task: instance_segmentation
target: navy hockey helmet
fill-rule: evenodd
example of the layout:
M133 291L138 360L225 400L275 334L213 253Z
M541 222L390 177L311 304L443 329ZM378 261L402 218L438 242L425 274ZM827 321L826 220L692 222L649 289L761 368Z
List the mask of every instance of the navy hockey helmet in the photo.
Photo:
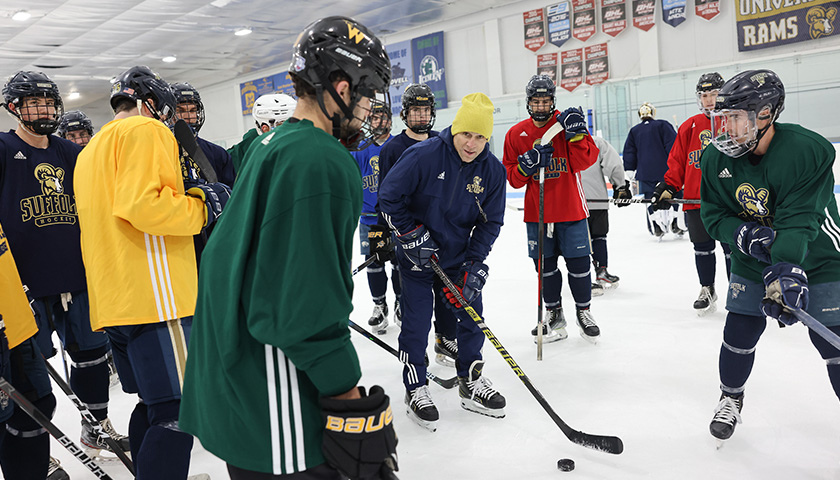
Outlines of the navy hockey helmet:
M91 136L94 134L94 129L91 121L84 112L77 110L73 110L65 113L61 118L56 131L57 135L63 138L67 138L66 136L67 132L82 130L86 131Z
M371 123L372 127L371 132L374 138L377 138L391 131L392 119L391 110L383 103L378 102L371 107L371 117L375 117L382 119L377 122L374 118L372 118Z
M711 72L701 75L696 86L696 99L699 109L708 117L714 109L714 104L716 100L717 93L724 84L724 79L718 72Z
M173 123L176 103L175 97L169 88L169 84L147 66L135 66L118 75L112 82L110 103L113 110L119 99L124 98L144 104L157 119L168 124ZM149 103L150 99L154 101L154 107Z
M187 122L197 134L205 122L205 110L199 92L187 82L181 83L174 83L169 86L175 98L176 102L176 114L180 116L184 114L178 114L178 108L182 105L195 105L195 120L191 122Z
M543 122L550 119L556 107L555 102L556 85L552 79L546 75L533 75L526 86L526 102L527 110L532 119L538 122ZM531 100L536 97L550 97L552 101L551 107L543 111L534 111L531 104Z
M406 86L401 99L402 109L400 115L401 119L409 129L418 134L425 134L431 131L435 122L436 116L435 97L433 92L428 85L421 83L413 83ZM430 116L428 121L424 123L413 122L410 124L408 120L408 115L411 107L430 107Z
M18 121L28 129L39 135L48 135L53 133L56 129L63 112L63 103L57 85L44 74L40 72L26 71L19 71L11 76L3 87L2 92L4 99L4 108ZM45 118L23 119L22 110L31 108L24 105L23 99L31 97L41 97L53 100L54 111L49 113ZM31 113L26 117L39 116Z

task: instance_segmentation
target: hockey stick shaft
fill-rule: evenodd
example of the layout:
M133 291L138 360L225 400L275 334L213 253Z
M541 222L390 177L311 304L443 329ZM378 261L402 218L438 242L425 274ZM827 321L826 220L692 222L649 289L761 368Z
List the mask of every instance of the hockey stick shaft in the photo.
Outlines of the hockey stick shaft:
M458 289L436 261L432 258L431 267L445 285L456 297L463 306L464 310L478 326L525 386L569 440L578 445L612 454L619 454L623 452L623 443L620 438L613 436L605 436L589 434L573 429L560 418L544 397L536 388L519 365L487 326L480 315L466 302Z
M543 282L544 278L544 238L543 240L545 226L544 221L544 192L545 168L541 166L539 178L539 212L538 235L538 304L537 327L538 331L537 340L537 360L542 362L543 352L543 292L544 286Z
M90 457L77 445L71 440L42 412L29 401L25 396L20 393L4 378L0 376L0 389L8 395L15 403L20 408L51 435L66 449L98 478L103 479L112 480L110 476Z
M798 309L791 309L790 312L800 321L810 329L819 335L834 347L840 350L840 337L805 311Z
M178 143L198 166L201 171L199 173L207 182L212 183L218 182L218 178L214 168L207 158L202 149L198 145L193 132L189 125L184 121L180 119L174 124L174 134Z
M105 442L117 456L133 476L135 476L135 472L133 464L131 460L112 437L102 429L100 422L95 418L84 403L79 399L65 380L60 377L58 373L50 363L45 360L46 367L49 374L65 394L69 398L79 411L84 421L93 429L95 433L103 438Z
M363 263L358 266L352 271L352 275L354 276L358 273L363 270L376 261L376 256L374 255L365 260Z
M638 198L626 199L588 199L587 197L586 201L589 202L612 203L617 204L633 204L637 203L644 204L649 204L653 203L651 199ZM667 199L666 202L674 204L700 204L702 200L696 199Z

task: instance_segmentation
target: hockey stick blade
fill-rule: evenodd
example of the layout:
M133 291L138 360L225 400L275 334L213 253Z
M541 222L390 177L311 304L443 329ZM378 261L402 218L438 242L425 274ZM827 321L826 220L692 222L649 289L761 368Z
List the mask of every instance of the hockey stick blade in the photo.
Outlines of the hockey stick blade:
M606 436L589 434L573 429L560 418L540 392L536 388L522 369L493 333L486 325L480 315L466 302L458 289L436 261L432 258L431 267L448 289L455 295L457 300L463 305L463 309L478 326L518 377L556 424L571 442L584 447L613 454L619 454L623 452L623 443L620 438L613 436Z
M219 181L215 170L196 141L194 133L188 124L184 121L180 119L174 124L174 134L178 143L187 153L192 160L196 163L200 170L199 174L209 183L215 183Z
M790 308L788 311L793 314L796 318L810 329L819 335L837 349L840 349L840 337L805 311L798 309L794 310Z
M541 145L546 145L550 141L558 134L563 130L563 126L559 123L555 123L545 132L541 138Z

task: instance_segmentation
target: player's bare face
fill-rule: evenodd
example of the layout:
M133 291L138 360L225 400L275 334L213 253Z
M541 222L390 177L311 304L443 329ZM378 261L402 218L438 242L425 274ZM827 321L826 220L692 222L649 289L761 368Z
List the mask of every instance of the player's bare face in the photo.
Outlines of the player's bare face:
M416 127L425 125L429 123L431 119L431 106L413 106L409 108L407 116L406 114L407 123L409 127Z
M76 144L82 146L86 146L90 142L91 138L90 134L85 130L74 130L72 131L67 131L65 135L66 135L66 139L71 141Z
M453 144L462 161L466 163L472 162L484 149L488 141L488 139L482 135L474 132L460 132L453 136Z
M699 93L698 95L702 108L706 110L710 111L714 109L716 100L718 95L718 90L712 90Z
M35 121L41 119L46 119L53 118L56 114L55 100L53 98L43 97L26 97L21 101L20 112L21 118L25 121Z
M194 124L198 122L198 106L192 103L187 102L181 103L176 106L176 118L183 120L189 124Z
M531 110L536 113L543 113L550 112L552 107L554 103L553 98L549 97L532 97L529 103Z

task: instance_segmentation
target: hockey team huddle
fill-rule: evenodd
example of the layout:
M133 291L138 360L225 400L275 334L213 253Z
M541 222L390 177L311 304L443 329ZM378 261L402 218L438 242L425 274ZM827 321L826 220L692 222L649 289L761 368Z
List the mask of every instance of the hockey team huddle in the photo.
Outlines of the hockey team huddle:
M227 151L198 136L206 116L199 92L187 83L168 83L146 66L136 66L114 77L109 103L116 116L96 133L83 111L64 112L57 85L41 72L19 71L3 86L4 108L19 122L16 129L0 134L0 417L0 465L6 479L69 479L48 449L56 402L50 379L77 396L82 417L81 441L86 453L112 462L115 455L139 479L187 479L193 438L226 463L230 479L396 479L397 441L389 397L380 386L361 387L361 366L350 337L356 230L375 310L367 324L376 335L396 323L407 416L432 432L440 418L429 388L427 342L433 325L435 362L455 369L462 408L497 419L505 416L506 399L484 375L481 293L491 270L485 262L504 222L507 186L523 188L528 253L538 273L545 314L529 333L540 346L567 338L567 312L585 339L595 344L602 333L590 308L591 298L620 280L607 271L608 206L636 202L624 171L632 172L647 201L651 234L682 233L671 211L682 202L702 290L694 307L700 315L714 309L715 242L720 242L727 257L727 313L719 359L721 397L709 429L717 440L729 439L738 423L758 341L770 317L782 326L817 319L809 338L826 363L831 386L840 398L840 224L834 193L834 147L820 135L795 124L778 123L786 97L781 79L771 70L749 70L726 81L716 72L702 75L695 90L701 112L674 129L644 104L621 157L604 139L590 134L581 108L558 109L552 78L536 74L525 86L528 117L507 130L501 161L490 150L494 105L483 92L465 95L450 127L435 131L435 95L426 84L411 84L403 91L400 116L406 127L398 136L391 135L390 61L380 40L358 21L336 16L313 21L296 39L289 71L297 99L280 93L261 96L252 107L256 126ZM111 376L138 399L124 435L115 430L107 414ZM563 257L575 310L563 312L559 257ZM45 360L60 353L70 357L66 383ZM389 266L395 304L386 304ZM667 168L648 163L658 155Z

